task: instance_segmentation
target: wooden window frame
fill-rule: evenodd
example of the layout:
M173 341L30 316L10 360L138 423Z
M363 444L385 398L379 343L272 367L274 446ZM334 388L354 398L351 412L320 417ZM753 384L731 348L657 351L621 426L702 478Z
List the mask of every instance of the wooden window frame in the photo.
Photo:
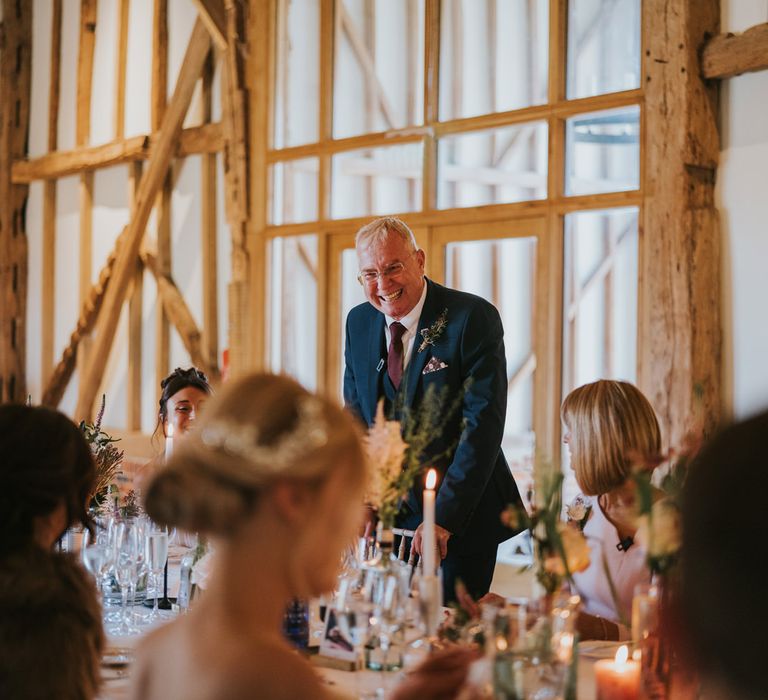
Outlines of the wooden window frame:
M335 27L334 0L320 0L319 141L277 149L271 148L272 130L271 117L263 125L267 129L253 140L262 145L264 162L269 164L313 156L320 158L318 221L270 226L265 216L255 235L261 240L312 232L318 236L319 263L318 288L318 389L338 396L342 359L339 343L342 326L339 283L341 250L352 245L354 232L374 216L339 219L330 218L331 160L335 154L356 149L419 142L423 143L422 210L401 215L422 240L434 280L444 279L445 264L442 253L447 240L506 238L535 221L537 242L537 308L534 344L537 362L534 396L534 424L538 450L547 455L559 456L562 347L564 215L571 212L635 206L642 216L643 200L644 88L570 100L566 99L567 0L549 0L549 60L548 103L515 110L444 121L438 119L440 0L425 0L424 124L418 127L333 139L332 102ZM548 123L547 199L463 208L437 209L437 145L439 137L538 120ZM565 197L564 192L565 160L565 122L570 116L638 104L640 111L640 186L637 190ZM278 0L269 0L267 19L270 35L269 71L261 77L260 94L267 94L269 115L273 115L275 32ZM266 343L256 348L255 365L267 366ZM268 319L256 317L256 325L269 323ZM265 332L256 330L254 338Z

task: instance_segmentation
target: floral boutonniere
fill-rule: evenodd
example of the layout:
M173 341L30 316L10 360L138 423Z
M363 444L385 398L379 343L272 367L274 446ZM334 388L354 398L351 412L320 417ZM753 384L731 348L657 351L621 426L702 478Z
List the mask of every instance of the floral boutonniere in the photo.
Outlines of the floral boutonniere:
M417 351L421 352L427 348L427 346L434 345L435 341L441 336L447 325L447 308L445 308L438 317L436 321L428 328L424 328L420 330L420 334L423 339Z
M569 523L577 525L580 531L583 531L586 524L590 517L593 506L587 501L583 495L580 494L575 497L571 503L566 506L566 515Z

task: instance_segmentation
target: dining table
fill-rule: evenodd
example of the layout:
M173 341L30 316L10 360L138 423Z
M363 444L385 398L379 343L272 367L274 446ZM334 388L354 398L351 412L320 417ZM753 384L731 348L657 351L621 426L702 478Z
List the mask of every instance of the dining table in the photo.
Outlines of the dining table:
M174 611L161 611L157 621L145 627L140 634L121 637L107 634L107 647L103 657L102 672L103 684L98 700L124 700L130 697L131 663L137 646L141 644L142 637L158 625L166 624L182 613ZM393 672L384 674L368 670L349 671L325 666L320 662L313 665L321 680L337 693L354 698L385 698L403 676L404 671ZM577 700L592 700L596 699L594 663L599 659L613 658L619 642L586 641L577 644ZM489 659L481 658L471 666L469 680L474 688L489 688L491 670ZM315 634L311 634L310 649L304 653L311 659L316 652ZM384 689L377 695L378 688Z

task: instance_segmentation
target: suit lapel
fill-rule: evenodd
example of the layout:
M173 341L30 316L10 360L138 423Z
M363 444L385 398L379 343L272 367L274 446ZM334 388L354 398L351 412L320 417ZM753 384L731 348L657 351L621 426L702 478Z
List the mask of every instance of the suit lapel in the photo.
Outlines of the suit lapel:
M419 352L419 348L423 340L420 330L430 328L437 319L441 311L439 300L439 291L433 283L427 278L426 282L428 286L425 301L419 321L408 365L406 369L405 406L410 407L413 403L415 393L421 379L424 367L432 355L431 345L427 345L425 349Z
M383 314L377 312L371 316L369 327L369 351L367 357L373 359L376 364L368 368L368 389L367 404L370 414L370 422L372 422L375 415L378 398L378 385L381 372L386 370L386 349L382 350L385 344L385 333L384 329L385 323ZM384 364L381 366L382 359Z

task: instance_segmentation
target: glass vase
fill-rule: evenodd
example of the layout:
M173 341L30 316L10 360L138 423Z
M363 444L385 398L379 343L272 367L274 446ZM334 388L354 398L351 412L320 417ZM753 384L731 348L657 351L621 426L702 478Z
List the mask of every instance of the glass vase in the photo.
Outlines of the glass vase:
M486 635L488 652L492 659L493 692L495 700L562 700L575 696L575 622L580 601L578 596L559 595L555 597L551 596L498 610L489 623Z
M665 700L669 697L671 658L671 645L663 626L665 598L665 589L663 580L655 579L649 584L638 584L634 592L632 608L632 637L635 648L641 650L641 695L647 700Z

